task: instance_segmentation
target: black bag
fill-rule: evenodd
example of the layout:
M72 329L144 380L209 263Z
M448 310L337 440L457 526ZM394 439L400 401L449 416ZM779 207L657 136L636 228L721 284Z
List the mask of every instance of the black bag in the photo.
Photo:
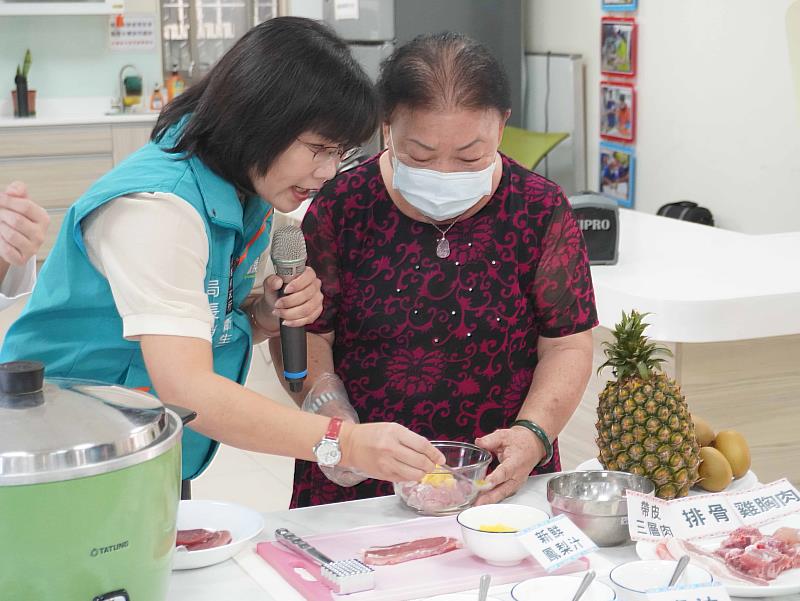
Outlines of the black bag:
M697 203L690 201L677 201L679 202L669 203L664 205L658 210L657 215L683 220L705 225L714 226L714 221L713 216L709 209L697 205Z

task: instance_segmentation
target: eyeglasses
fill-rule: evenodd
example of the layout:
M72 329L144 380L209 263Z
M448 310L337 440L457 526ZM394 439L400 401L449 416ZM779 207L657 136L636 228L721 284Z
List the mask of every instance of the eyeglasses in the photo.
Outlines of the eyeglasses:
M297 140L312 152L314 156L313 158L314 162L321 165L332 159L336 163L344 162L353 157L361 149L357 146L346 150L342 145L332 146L328 146L306 142L298 138Z

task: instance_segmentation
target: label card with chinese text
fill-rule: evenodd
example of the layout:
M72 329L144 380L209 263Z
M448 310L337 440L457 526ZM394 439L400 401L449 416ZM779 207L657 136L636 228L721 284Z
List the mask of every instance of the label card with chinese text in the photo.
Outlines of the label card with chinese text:
M548 572L555 570L596 550L598 546L587 536L570 520L563 514L544 522L518 532L517 537L521 543L541 565Z
M674 587L671 589L662 589L657 591L647 592L647 601L730 601L730 598L724 586L720 584L713 585L699 585L683 587Z
M664 538L673 537L688 540L723 535L743 526L756 526L774 521L787 515L800 512L800 493L786 478L745 492L705 494L666 501L634 491L627 491L629 530L632 540L656 541Z

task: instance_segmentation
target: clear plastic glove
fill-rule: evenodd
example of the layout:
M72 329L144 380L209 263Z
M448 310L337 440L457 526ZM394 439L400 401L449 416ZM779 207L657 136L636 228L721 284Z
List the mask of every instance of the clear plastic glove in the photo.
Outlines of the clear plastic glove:
M358 424L360 419L351 404L343 383L339 377L331 373L324 373L318 378L301 405L301 410L329 417L339 417L346 421ZM343 487L351 487L365 480L367 476L356 470L337 466L327 467L320 466L320 469L329 480Z

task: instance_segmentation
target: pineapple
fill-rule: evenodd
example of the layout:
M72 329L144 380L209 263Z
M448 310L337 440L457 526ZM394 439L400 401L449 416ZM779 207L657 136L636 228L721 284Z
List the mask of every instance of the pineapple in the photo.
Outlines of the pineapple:
M605 469L627 472L647 477L655 483L657 496L666 500L686 496L699 477L698 472L700 456L693 423L684 397L675 381L661 371L661 363L666 359L658 355L672 355L668 349L650 342L643 333L648 324L642 321L646 315L633 310L629 315L623 314L613 333L615 341L603 343L606 360L597 372L607 367L612 368L615 379L607 383L599 398L597 423L599 459Z

